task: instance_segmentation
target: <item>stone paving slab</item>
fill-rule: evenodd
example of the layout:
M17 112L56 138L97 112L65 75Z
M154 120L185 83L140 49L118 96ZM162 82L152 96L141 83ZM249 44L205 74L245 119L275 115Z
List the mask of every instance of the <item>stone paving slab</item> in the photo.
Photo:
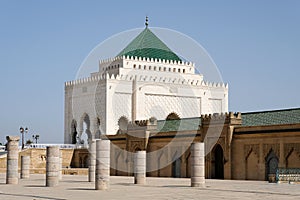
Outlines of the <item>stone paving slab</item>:
M147 177L147 185L143 186L137 186L133 184L133 177L111 177L111 185L109 191L98 191L94 190L94 183L88 182L88 176L80 176L64 175L62 180L57 187L45 187L45 175L37 174L31 174L30 179L20 179L18 185L5 185L5 173L0 174L0 200L20 199L25 200L43 200L47 199L54 200L64 200L68 199L73 200L82 199L86 200L93 199L123 199L144 200L149 199L153 200L160 199L232 199L292 199L300 199L300 184L271 184L267 182L259 181L246 181L224 180L206 180L206 188L202 189L190 187L190 179L182 178L183 179L173 178L151 178Z

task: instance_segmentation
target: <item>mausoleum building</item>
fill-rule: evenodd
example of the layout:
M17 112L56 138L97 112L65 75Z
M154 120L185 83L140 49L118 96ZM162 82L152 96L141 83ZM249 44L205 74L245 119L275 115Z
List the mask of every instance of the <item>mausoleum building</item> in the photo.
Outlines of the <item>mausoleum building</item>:
M64 143L82 143L81 138L83 134L87 134L89 140L99 138L111 140L110 164L112 175L132 175L133 160L130 154L142 150L147 152L147 176L170 177L191 177L190 145L194 142L204 142L206 147L205 168L206 178L230 179L265 180L275 176L277 168L300 168L300 108L244 113L236 113L228 112L228 85L223 83L213 83L205 81L203 75L196 73L195 64L180 57L152 32L147 25L145 29L114 57L99 62L99 71L92 73L89 77L65 83L65 124ZM72 163L73 167L86 167L88 151L81 149L76 149L74 154Z
M182 118L188 118L197 117L202 114L217 113L223 113L228 111L228 85L223 83L214 83L205 81L203 75L195 73L195 64L190 61L186 61L179 57L170 49L147 27L114 58L110 58L99 62L99 71L91 74L91 76L83 79L71 81L65 83L65 132L64 139L65 143L76 143L76 137L79 138L86 133L89 139L99 138L101 134L112 135L116 134L125 130L129 121L148 119L154 117L159 120L166 119L168 115L172 114Z

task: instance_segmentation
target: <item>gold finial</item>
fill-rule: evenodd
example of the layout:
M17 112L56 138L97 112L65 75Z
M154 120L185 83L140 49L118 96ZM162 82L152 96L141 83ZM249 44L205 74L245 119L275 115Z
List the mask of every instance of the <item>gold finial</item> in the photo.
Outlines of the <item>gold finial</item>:
M148 16L146 16L146 20L145 23L147 29L148 26Z

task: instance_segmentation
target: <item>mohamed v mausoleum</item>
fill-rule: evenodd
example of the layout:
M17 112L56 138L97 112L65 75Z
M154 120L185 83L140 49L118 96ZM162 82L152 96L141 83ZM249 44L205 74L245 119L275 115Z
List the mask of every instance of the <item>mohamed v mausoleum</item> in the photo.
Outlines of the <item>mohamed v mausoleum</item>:
M65 119L64 140L66 144L80 144L86 147L94 139L106 138L112 142L111 154L110 158L112 175L132 175L133 160L132 153L144 149L147 153L147 176L162 177L191 177L190 166L190 143L195 142L204 142L206 147L205 168L205 178L257 180L266 180L274 175L278 168L300 168L300 108L245 113L235 112L228 112L228 93L230 92L228 84L208 82L202 74L196 73L195 66L192 60L188 61L181 58L156 35L151 30L146 21L146 27L125 47L120 47L119 53L114 57L99 61L99 70L91 73L89 77L71 81L65 82ZM74 150L70 166L74 168L84 168L88 166L88 152L86 148L79 148ZM87 140L81 138L86 134Z

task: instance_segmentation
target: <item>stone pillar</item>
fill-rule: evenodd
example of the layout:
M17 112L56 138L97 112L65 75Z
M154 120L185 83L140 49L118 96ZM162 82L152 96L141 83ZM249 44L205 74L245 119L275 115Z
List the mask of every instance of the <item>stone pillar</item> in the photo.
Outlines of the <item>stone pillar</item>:
M205 154L204 143L193 143L191 147L191 187L205 187Z
M264 181L266 176L265 175L265 167L266 169L264 156L263 149L263 141L260 141L259 146L259 158L258 169L259 171L257 172L259 177L259 180ZM246 178L246 166L245 168L245 180Z
M59 168L58 172L59 170L58 176L59 180L62 180L62 165L63 159L62 150L60 150L59 156L60 154L59 159L59 165L58 170Z
M7 141L7 161L6 180L6 184L18 184L18 152L19 154L18 147L19 139L21 139L17 136L8 136L6 137Z
M96 140L96 169L95 188L97 190L105 190L109 188L110 174L110 141L108 140Z
M21 173L20 178L23 179L29 178L30 172L30 156L21 156Z
M139 151L134 154L134 183L137 184L144 185L146 182L146 151Z
M49 146L47 147L46 158L46 186L49 187L53 187L57 185L58 185L59 179L59 175L60 151L58 146Z
M280 141L280 150L279 148L280 152L279 159L278 167L280 168L284 168L286 167L285 160L284 152L285 154L284 149L284 142L282 141Z
M95 182L95 177L96 161L96 140L91 140L90 144L89 145L89 163L88 180L90 182Z

